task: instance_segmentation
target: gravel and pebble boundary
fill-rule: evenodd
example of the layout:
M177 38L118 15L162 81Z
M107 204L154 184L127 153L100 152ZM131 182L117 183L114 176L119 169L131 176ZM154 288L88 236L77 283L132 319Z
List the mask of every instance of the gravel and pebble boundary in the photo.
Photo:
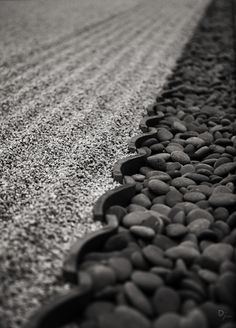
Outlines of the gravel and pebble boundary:
M192 35L210 0L178 0L178 7L175 0L119 0L115 2L108 0L95 0L70 0L68 4L63 0L43 1L1 1L0 20L0 44L7 42L8 46L0 47L5 54L0 59L1 80L0 121L0 169L1 173L0 212L1 219L0 268L1 273L0 296L0 322L11 328L21 327L31 314L51 297L67 291L70 286L62 279L61 270L64 259L72 244L86 233L99 229L102 225L92 219L92 207L98 197L118 185L111 176L112 167L117 159L126 156L128 139L138 132L138 125L146 106L154 101L179 57L184 46Z
M34 328L47 311L60 310L63 318L63 300L66 310L65 315L75 322L69 327L90 328L122 327L125 325L130 328L192 328L197 327L208 328L236 328L235 310L236 306L236 192L235 186L236 176L236 113L234 64L235 60L231 7L231 3L216 0L210 7L193 38L186 48L174 72L153 105L147 109L148 115L140 124L140 128L146 133L132 139L129 146L130 150L137 150L138 154L118 162L113 171L114 178L118 181L123 180L123 185L101 197L94 208L94 219L104 219L108 225L101 230L80 240L71 251L65 263L64 269L65 277L71 282L77 282L81 290L73 289L71 294L40 313L38 318L32 320L28 327Z

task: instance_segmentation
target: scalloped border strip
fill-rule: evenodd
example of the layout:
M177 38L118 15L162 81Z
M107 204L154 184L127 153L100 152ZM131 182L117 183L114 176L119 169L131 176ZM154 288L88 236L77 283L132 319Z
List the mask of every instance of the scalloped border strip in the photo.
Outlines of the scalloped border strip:
M145 133L150 131L150 127L151 128L158 124L160 120L161 119L165 116L164 115L161 111L159 114L160 115L149 116L145 116L140 122L139 127L141 131Z
M125 175L131 175L137 173L140 167L144 164L146 163L146 159L147 155L146 152L143 154L132 156L127 157L117 161L114 166L113 170L112 175L115 181L122 183Z
M150 128L149 132L144 134L139 134L131 138L129 142L128 143L128 150L131 152L136 152L138 148L141 148L144 141L145 141L151 137L156 137L157 132L155 128Z
M95 220L104 221L105 217L104 216L105 211L110 207L114 205L119 205L124 206L128 205L129 200L135 195L135 184L126 184L128 185L123 185L116 188L108 191L97 200L93 209L93 217Z
M73 321L88 303L90 300L92 294L90 288L77 288L79 287L73 289L68 293L66 295L62 295L54 299L43 307L37 312L33 314L24 328L58 328L68 323Z

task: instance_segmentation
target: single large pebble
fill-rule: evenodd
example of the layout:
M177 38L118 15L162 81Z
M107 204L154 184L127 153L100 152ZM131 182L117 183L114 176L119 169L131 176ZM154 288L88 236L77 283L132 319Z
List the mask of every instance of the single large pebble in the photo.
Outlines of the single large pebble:
M210 270L206 269L202 269L198 270L198 273L199 277L207 283L209 284L214 283L218 280L219 276L214 272Z
M156 143L152 145L149 147L151 149L152 153L161 153L163 152L165 148L162 144L158 143Z
M188 178L183 177L179 177L172 180L172 186L177 187L175 188L187 187L191 185L196 185L196 182Z
M108 260L108 264L113 270L116 276L118 282L119 281L123 281L127 280L130 276L132 271L132 267L131 262L127 259L123 257L115 257L117 258L112 258Z
M147 260L148 259L151 263L154 259L155 262L155 257L162 256L163 256L163 250L160 248L156 246L152 245L149 245L145 247L142 250L143 254Z
M201 209L193 209L187 214L186 219L187 223L193 222L193 221L198 219L201 218L207 219L210 223L212 223L214 222L214 218L208 211Z
M198 137L191 137L187 139L186 138L186 142L190 144L191 144L196 147L200 147L204 145L205 143L206 142L202 139Z
M171 143L165 148L166 152L168 152L170 154L174 151L183 151L184 147L181 145L177 143Z
M183 194L181 193L176 189L173 189L169 191L166 195L165 201L166 205L170 206L168 207L172 207L174 206L180 202L184 201L183 200Z
M181 318L179 314L169 312L162 315L155 320L153 324L153 328L181 328L180 324L180 320Z
M131 212L124 216L123 221L123 225L128 228L134 225L140 225L146 220L152 217L152 214L148 211L138 211L134 212Z
M180 305L180 298L177 292L171 288L165 286L161 286L155 293L153 297L153 306L156 314L159 315L169 312L178 312Z
M155 231L151 228L146 226L134 225L129 230L136 236L141 238L150 240L151 239L155 236Z
M230 162L232 163L225 163L219 166L214 170L214 174L219 176L223 177L232 172L233 171L235 171L236 167L236 163Z
M165 251L165 255L170 258L176 260L180 258L184 259L182 260L191 261L197 259L200 255L199 251L192 247L187 247L180 245L179 246L173 247Z
M145 175L141 174L136 174L132 175L132 178L137 182L143 182L145 179Z
M235 194L227 193L213 193L211 197L208 200L210 205L214 206L215 207L224 207L236 205L236 196Z
M188 229L182 224L176 223L172 223L174 224L169 224L166 228L166 233L168 237L173 237L173 238L177 237L181 237L185 235L188 231Z
M157 139L162 142L165 141L171 140L173 138L173 134L168 130L165 128L158 128L157 131Z
M170 214L171 208L169 206L162 204L154 204L151 208L151 210L155 211L166 216L168 216L169 212Z
M124 291L130 303L138 310L142 313L148 316L152 315L153 311L152 307L148 299L142 291L132 282L126 282L124 286Z
M139 205L144 207L147 208L151 207L152 202L150 200L147 196L142 193L139 194L135 196L131 199L131 203Z
M204 146L200 148L195 152L195 158L199 160L200 160L209 154L211 150L210 150L208 146Z
M121 320L123 324L122 323L122 327L133 328L150 328L150 322L143 314L129 306L125 305L121 305L116 307L115 312ZM114 327L114 322L113 322L110 327Z
M96 290L99 290L107 286L115 284L116 280L116 277L113 269L112 269L107 266L100 264L98 264L88 268L88 272L90 275L92 279L93 284L93 288Z
M211 259L213 259L219 264L226 260L231 260L234 251L233 246L225 243L216 243L218 244L214 244L210 245L204 249L203 253L204 257Z
M162 181L157 179L153 179L148 182L148 188L153 192L158 195L162 195L167 193L168 192L170 188L169 185Z
M183 175L187 173L194 173L195 171L195 167L191 164L185 164L187 165L183 165L180 170L181 174Z
M151 292L154 290L155 290L164 284L163 280L157 275L153 273L149 272L140 271L136 270L138 271L134 271L131 277L132 281L140 288L144 291L147 292Z
M203 193L199 192L188 192L184 194L184 200L190 202L196 203L202 200L205 200L206 198L206 197Z
M150 165L153 169L161 171L166 171L166 161L162 158L156 157L156 155L152 155L147 157L147 161L148 165Z
M189 164L190 162L191 161L189 156L185 153L181 151L173 151L170 156L171 156L172 161L176 162L180 162L179 163L184 165L185 164Z
M173 129L177 132L186 132L187 130L186 126L182 123L178 121L174 121L172 125Z
M192 222L188 224L187 229L191 232L197 235L197 236L204 231L209 228L210 224L209 220L202 218L198 219L197 219Z
M209 327L207 321L206 317L204 313L204 312L197 308L195 308L188 313L187 316L181 318L180 324L180 328L207 328ZM215 326L213 327L215 328Z

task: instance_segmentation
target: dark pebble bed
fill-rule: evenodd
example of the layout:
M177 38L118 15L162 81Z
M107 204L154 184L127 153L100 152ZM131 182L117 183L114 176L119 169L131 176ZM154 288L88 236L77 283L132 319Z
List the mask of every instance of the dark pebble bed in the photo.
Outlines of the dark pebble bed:
M219 328L231 328L236 327L235 311L236 307L236 149L236 122L235 93L233 37L231 2L217 0L211 5L189 44L185 49L172 75L153 106L147 109L149 116L164 113L155 127L156 136L143 141L142 147L147 153L147 163L134 175L124 177L124 183L136 183L136 194L127 207L113 206L106 211L106 218L113 217L120 223L118 233L108 239L101 250L85 255L79 267L78 276L86 278L93 291L92 300L75 323L75 327L84 328Z

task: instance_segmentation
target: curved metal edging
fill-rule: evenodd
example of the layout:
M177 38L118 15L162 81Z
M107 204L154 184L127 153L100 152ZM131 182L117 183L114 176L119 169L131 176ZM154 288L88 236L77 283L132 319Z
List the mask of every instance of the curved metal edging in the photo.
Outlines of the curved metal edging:
M114 189L107 192L98 199L93 209L93 215L95 220L104 221L105 217L105 213L108 208L114 205L128 206L129 201L135 194L135 184L127 184L118 187Z
M123 177L126 175L130 175L134 174L138 172L139 168L145 164L147 155L146 154L143 154L132 156L127 157L117 161L114 166L113 170L112 175L115 181L122 183L123 181Z
M33 314L29 321L23 328L59 328L66 324L71 323L77 318L91 299L91 292L89 288L76 288L65 295L57 296L53 301L41 308L41 310Z
M147 132L151 129L150 128L158 124L160 120L161 119L165 116L164 115L161 111L159 114L152 116L145 116L140 122L139 127L141 130L141 131L146 133Z
M130 152L133 152L137 151L138 148L142 147L142 143L152 137L156 137L156 129L154 128L150 128L150 132L144 134L140 134L136 136L133 137L128 143L128 148Z

